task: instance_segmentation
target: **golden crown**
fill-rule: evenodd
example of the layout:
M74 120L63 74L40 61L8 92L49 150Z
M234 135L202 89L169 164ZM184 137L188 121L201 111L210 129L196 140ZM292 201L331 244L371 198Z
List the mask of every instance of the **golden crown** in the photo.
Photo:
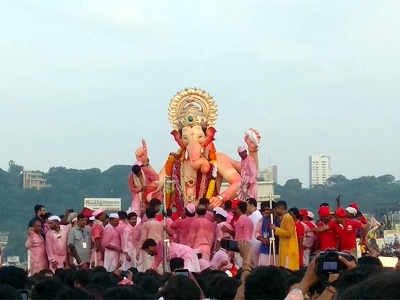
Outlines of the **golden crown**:
M174 129L178 130L188 126L192 127L198 125L204 128L207 128L215 125L217 118L217 106L212 96L211 96L206 92L200 89L192 88L185 89L177 93L171 101L169 107L169 121Z

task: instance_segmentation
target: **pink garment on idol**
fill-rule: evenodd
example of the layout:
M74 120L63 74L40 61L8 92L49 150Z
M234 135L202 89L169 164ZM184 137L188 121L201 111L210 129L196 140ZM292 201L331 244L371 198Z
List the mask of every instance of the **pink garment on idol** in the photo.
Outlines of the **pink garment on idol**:
M136 267L136 253L137 255L135 244L134 237L135 239L135 227L131 226L130 224L126 224L122 233L121 238L121 245L122 251L128 253L129 257L130 257L130 261L129 262L126 256L127 255L122 255L121 261L122 263L122 270L127 271L129 268Z
M215 253L210 263L212 268L216 270L219 270L224 271L232 268L231 260L228 253L225 249L221 248Z
M91 230L91 235L92 245L96 245L95 244L96 239L100 239L100 243L101 242L103 237L104 227L102 222L98 220L95 220ZM95 248L93 248L91 254L91 260L92 266L96 267L99 266L103 266L104 264L104 257L103 251L99 250L95 253L96 252Z
M112 246L121 249L121 241L120 236L116 228L109 224L105 226L103 236L102 245L105 250L104 255L104 267L108 272L112 272L117 269L120 262L120 253L114 250L107 249L107 247Z
M193 249L199 249L202 255L202 258L209 261L210 259L212 247L214 243L216 228L216 224L210 221L204 217L197 217L190 225L187 229L188 232L193 232L189 246Z
M241 173L240 171L241 179L241 183L239 193L239 199L243 201L247 201L247 199L252 198L257 199L257 169L256 164L253 158L248 155L245 159L241 161Z
M235 241L251 241L253 236L253 224L249 217L246 215L241 215L237 221L234 226L235 230Z
M30 259L29 274L31 276L38 273L42 270L48 268L48 260L47 258L44 239L41 234L38 234L32 231L28 236L26 241L25 246L28 250L30 255Z
M178 243L190 246L190 244L193 239L194 232L191 232L187 229L190 228L191 224L196 218L197 217L185 217L187 218L177 220L170 226L171 230L173 230L176 236L176 239Z
M158 222L156 219L152 218L143 223L140 230L140 238L139 243L140 249L146 239L152 239L157 243L163 240L163 227L162 223Z
M66 225L60 225L60 229L58 232L54 230L49 230L46 235L46 239L45 242L47 255L50 269L54 272L60 268L64 268L67 262L67 242L69 230ZM53 262L57 262L57 267L53 267Z
M180 244L172 242L168 249L169 256L169 260L175 258L182 258L184 261L184 268L189 270L191 272L196 272L196 273L200 272L200 266L199 261L197 255L193 249L185 245ZM163 251L164 243L160 241L157 246L157 254L155 257L152 269L156 270L162 261L163 257Z

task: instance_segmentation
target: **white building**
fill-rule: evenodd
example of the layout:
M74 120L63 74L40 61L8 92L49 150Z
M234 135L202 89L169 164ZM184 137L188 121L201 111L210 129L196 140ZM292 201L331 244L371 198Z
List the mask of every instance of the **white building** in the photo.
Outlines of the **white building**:
M47 184L47 180L45 178L44 173L37 171L23 171L23 189L36 189L38 190L51 187L51 185Z
M258 180L261 181L271 182L275 184L278 183L278 167L275 165L269 167L264 169L260 169L258 175Z
M326 184L327 180L331 175L332 173L331 164L331 160L330 156L329 156L321 154L317 155L311 155L309 158L309 172L310 188L316 185L322 185Z

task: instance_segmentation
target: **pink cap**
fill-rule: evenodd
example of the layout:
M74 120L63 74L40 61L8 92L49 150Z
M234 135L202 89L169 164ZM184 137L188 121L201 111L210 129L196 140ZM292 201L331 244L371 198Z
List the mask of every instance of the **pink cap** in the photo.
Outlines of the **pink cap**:
M243 146L239 146L237 151L239 152L237 153L241 153L247 150L246 149L244 146Z
M104 210L98 209L93 212L93 216L96 218L103 213L104 213Z
M190 203L184 208L191 214L194 214L196 212L196 208L194 204Z

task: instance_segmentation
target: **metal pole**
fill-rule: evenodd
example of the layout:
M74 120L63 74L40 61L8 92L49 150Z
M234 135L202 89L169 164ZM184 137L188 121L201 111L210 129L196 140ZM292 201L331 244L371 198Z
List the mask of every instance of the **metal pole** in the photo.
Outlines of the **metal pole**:
M271 254L272 256L273 265L276 265L276 258L275 260L276 252L275 237L274 230L271 229L270 245L269 250L269 264L271 264ZM271 225L275 224L273 222L274 219L273 217L272 204L273 196L271 193L268 195L270 210L271 210L270 219Z
M167 217L166 196L168 191L169 192L172 188L172 184L173 182L169 176L165 176L164 179L164 187L163 208L163 241L164 245L163 250L163 273L165 274L167 271L167 265L169 241L168 237L167 228L166 229L167 223L166 221Z

